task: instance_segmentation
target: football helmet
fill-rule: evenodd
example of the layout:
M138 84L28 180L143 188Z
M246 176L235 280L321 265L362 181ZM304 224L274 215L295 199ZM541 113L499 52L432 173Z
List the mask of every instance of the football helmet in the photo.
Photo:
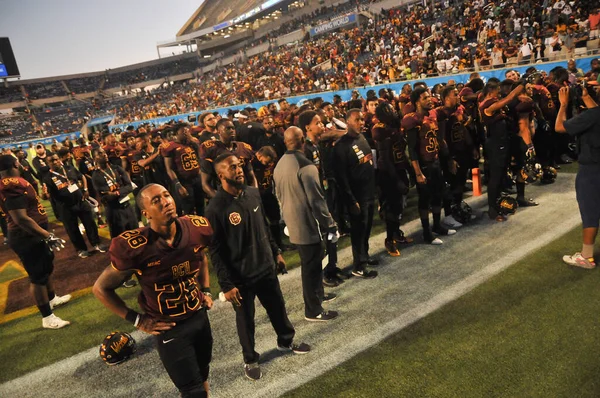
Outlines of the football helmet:
M515 213L518 206L518 203L516 199L510 196L503 196L499 198L498 203L498 208L501 213L506 214L513 214Z
M546 184L554 183L557 177L557 171L555 168L551 167L545 167L543 170L541 179L540 180L541 183Z
M110 334L105 338L100 347L100 356L105 363L109 365L116 365L125 361L136 351L136 343L132 336L129 333L116 331Z
M462 201L458 204L454 204L452 207L452 215L455 220L463 224L470 222L472 218L472 209L466 202Z
M528 183L532 183L537 181L542 175L542 171L540 163L527 163L520 171L520 176L524 182Z

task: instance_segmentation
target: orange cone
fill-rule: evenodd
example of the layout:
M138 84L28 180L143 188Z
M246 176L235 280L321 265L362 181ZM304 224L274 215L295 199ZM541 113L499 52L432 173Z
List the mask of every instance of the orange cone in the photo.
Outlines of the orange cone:
M473 192L473 196L481 196L482 194L482 187L481 182L480 169L478 168L473 168L472 171L472 178Z

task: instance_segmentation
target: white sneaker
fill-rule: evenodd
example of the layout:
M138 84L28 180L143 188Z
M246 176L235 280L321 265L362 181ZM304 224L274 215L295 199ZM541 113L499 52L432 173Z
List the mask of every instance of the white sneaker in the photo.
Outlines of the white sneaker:
M55 297L49 302L51 309L53 309L64 304L68 302L73 297L69 294L62 296L55 295Z
M447 235L453 235L457 233L458 232L454 229L448 229L448 231Z
M588 269L592 269L596 267L596 264L593 257L589 258L582 257L582 253L578 252L571 256L567 255L563 256L563 260L566 264L583 268Z
M443 243L443 241L442 240L438 238L434 238L431 242L432 245L442 245Z
M459 222L451 215L447 216L441 222L450 228L459 228L463 226L463 224Z
M42 324L43 328L54 329L59 329L64 327L70 325L70 322L68 321L63 320L55 315L56 314L51 314L51 315L43 318L42 320Z

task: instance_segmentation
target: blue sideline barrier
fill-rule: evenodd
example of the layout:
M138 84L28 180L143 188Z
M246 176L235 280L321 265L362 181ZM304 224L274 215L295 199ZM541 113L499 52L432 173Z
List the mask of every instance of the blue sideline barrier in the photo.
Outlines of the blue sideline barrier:
M44 138L34 139L23 141L17 143L1 144L0 148L15 148L19 146L23 147L24 149L28 148L31 142L34 146L40 143L47 145L51 145L55 139L59 142L61 142L68 137L74 140L81 136L81 132L72 132Z

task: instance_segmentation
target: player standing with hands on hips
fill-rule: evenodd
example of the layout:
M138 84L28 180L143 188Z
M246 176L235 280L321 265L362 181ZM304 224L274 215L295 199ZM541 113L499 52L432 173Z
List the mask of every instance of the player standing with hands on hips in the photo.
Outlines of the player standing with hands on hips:
M94 294L109 310L132 323L140 330L156 336L156 343L159 356L172 381L180 391L182 397L208 397L208 378L213 342L209 320L206 311L213 305L209 285L208 264L204 251L211 239L212 229L205 217L195 216L177 217L177 211L173 197L162 185L150 184L141 189L136 199L139 207L150 224L146 227L127 231L112 240L109 252L111 263L100 276L93 287ZM131 277L135 272L142 288L138 301L144 313L140 314L127 307L114 290Z
M582 88L582 99L587 109L582 113L566 121L569 101L569 87L562 87L559 91L560 106L555 125L555 131L559 133L566 133L576 138L579 168L576 178L576 195L583 223L583 241L582 250L572 255L565 255L562 260L569 265L590 269L595 268L596 264L594 260L594 245L600 221L600 107L589 94L586 88Z

